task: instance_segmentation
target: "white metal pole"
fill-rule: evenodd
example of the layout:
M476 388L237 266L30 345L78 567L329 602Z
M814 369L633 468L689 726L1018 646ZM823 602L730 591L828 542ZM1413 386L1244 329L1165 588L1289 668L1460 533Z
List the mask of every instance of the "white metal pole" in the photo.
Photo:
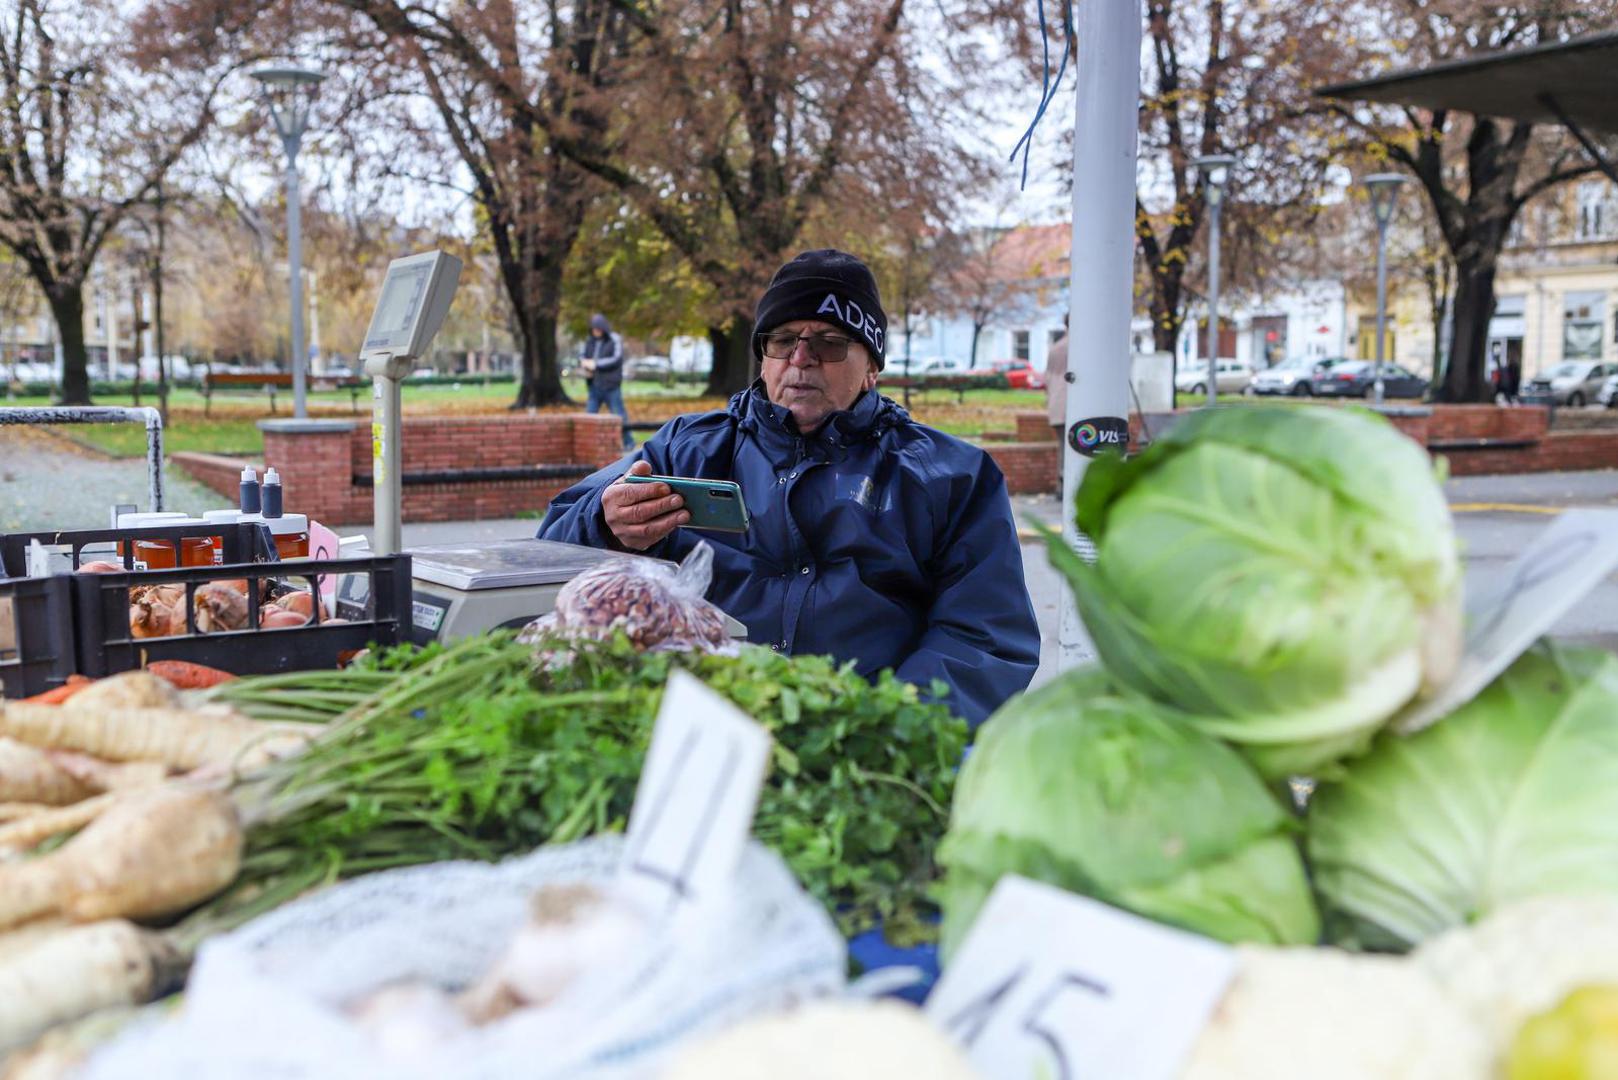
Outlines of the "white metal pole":
M1063 536L1082 552L1092 551L1088 539L1079 536L1071 511L1089 457L1075 449L1073 432L1083 421L1112 420L1126 432L1130 393L1130 326L1133 304L1134 235L1142 9L1138 0L1079 0L1077 16L1076 111L1074 153L1068 367L1063 454ZM1061 609L1059 666L1065 670L1091 657L1070 595Z
M297 163L297 140L288 140L286 177L291 327L292 366L294 401L294 416L299 419L307 418L305 374L307 355L304 345L301 272L301 199Z
M309 285L308 315L309 319L309 352L313 354L315 374L323 374L327 366L321 350L318 308L318 272L312 269L308 271Z
M1385 246L1387 223L1378 219L1377 265L1377 303L1374 390L1374 400L1378 405L1384 402L1384 379L1383 372L1386 314L1386 271Z
M1217 363L1219 347L1219 308L1221 213L1223 191L1215 194L1210 207L1209 292L1208 348L1207 405L1212 406L1217 405Z

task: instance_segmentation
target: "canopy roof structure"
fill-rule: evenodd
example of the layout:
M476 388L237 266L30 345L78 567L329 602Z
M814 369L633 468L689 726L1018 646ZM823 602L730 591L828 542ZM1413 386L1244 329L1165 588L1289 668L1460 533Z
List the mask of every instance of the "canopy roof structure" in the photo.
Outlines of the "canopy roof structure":
M1317 96L1448 110L1566 126L1614 182L1618 182L1618 167L1596 146L1593 136L1618 134L1618 32L1604 34L1464 59L1316 89Z

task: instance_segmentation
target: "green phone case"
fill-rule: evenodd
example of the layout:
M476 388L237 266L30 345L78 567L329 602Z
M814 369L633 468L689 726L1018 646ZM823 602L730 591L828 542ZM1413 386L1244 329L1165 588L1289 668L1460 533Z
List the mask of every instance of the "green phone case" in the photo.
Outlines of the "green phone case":
M685 527L733 532L744 532L749 528L750 519L739 485L731 481L661 476L643 476L625 475L624 481L637 484L664 483L683 498L691 519Z

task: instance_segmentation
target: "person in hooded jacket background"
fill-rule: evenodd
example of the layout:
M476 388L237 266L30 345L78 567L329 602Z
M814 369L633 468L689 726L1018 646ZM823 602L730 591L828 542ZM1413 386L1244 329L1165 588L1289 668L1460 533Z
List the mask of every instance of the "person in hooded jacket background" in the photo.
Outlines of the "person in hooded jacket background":
M749 640L788 653L831 654L869 677L885 667L928 692L934 679L949 687L943 701L974 726L1029 683L1038 664L1040 643L1004 477L982 449L918 423L875 388L885 360L886 319L871 271L852 255L829 249L804 252L778 270L756 308L754 350L762 376L721 410L672 419L636 452L586 478L554 499L538 534L541 538L637 552L678 562L702 539L714 548L714 579L707 597L747 627ZM622 484L625 473L733 480L740 485L752 522L745 534L681 529L690 516L666 484Z
M580 351L580 368L586 374L587 390L586 412L593 415L604 407L621 418L623 446L627 451L635 446L628 426L629 420L622 394L623 354L621 338L611 330L610 324L603 314L598 313L591 316L589 333Z

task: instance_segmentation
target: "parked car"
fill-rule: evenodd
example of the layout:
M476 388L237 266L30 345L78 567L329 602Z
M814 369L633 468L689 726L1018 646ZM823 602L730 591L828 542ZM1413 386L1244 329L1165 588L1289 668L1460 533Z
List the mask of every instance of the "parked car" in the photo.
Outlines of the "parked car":
M632 380L649 380L658 381L667 380L673 373L673 367L670 357L663 355L650 355L625 359L624 376Z
M1563 361L1522 385L1520 396L1525 403L1552 404L1580 407L1598 399L1609 377L1618 373L1618 365L1591 361Z
M1043 390L1045 386L1044 375L1033 368L1029 361L1020 359L996 360L986 367L970 369L969 374L1003 375L1011 389Z
M1218 393L1243 393L1254 379L1253 369L1247 363L1235 360L1223 359L1217 361L1215 378ZM1181 369L1175 376L1175 387L1177 391L1195 394L1206 394L1208 382L1208 366L1204 361Z
M1607 379L1598 395L1597 402L1610 409L1618 408L1618 374L1611 374Z
M1286 359L1272 367L1256 372L1249 392L1259 395L1311 396L1314 392L1314 384L1336 365L1344 362L1342 358L1296 357Z
M964 362L950 357L911 357L907 368L904 357L889 355L887 362L887 370L898 377L908 373L915 377L955 375L965 375L969 368Z
M1375 363L1370 361L1347 361L1334 365L1328 373L1313 380L1313 392L1320 396L1368 398L1374 396L1375 374ZM1394 363L1385 362L1381 365L1385 398L1421 398L1428 390L1428 380Z

